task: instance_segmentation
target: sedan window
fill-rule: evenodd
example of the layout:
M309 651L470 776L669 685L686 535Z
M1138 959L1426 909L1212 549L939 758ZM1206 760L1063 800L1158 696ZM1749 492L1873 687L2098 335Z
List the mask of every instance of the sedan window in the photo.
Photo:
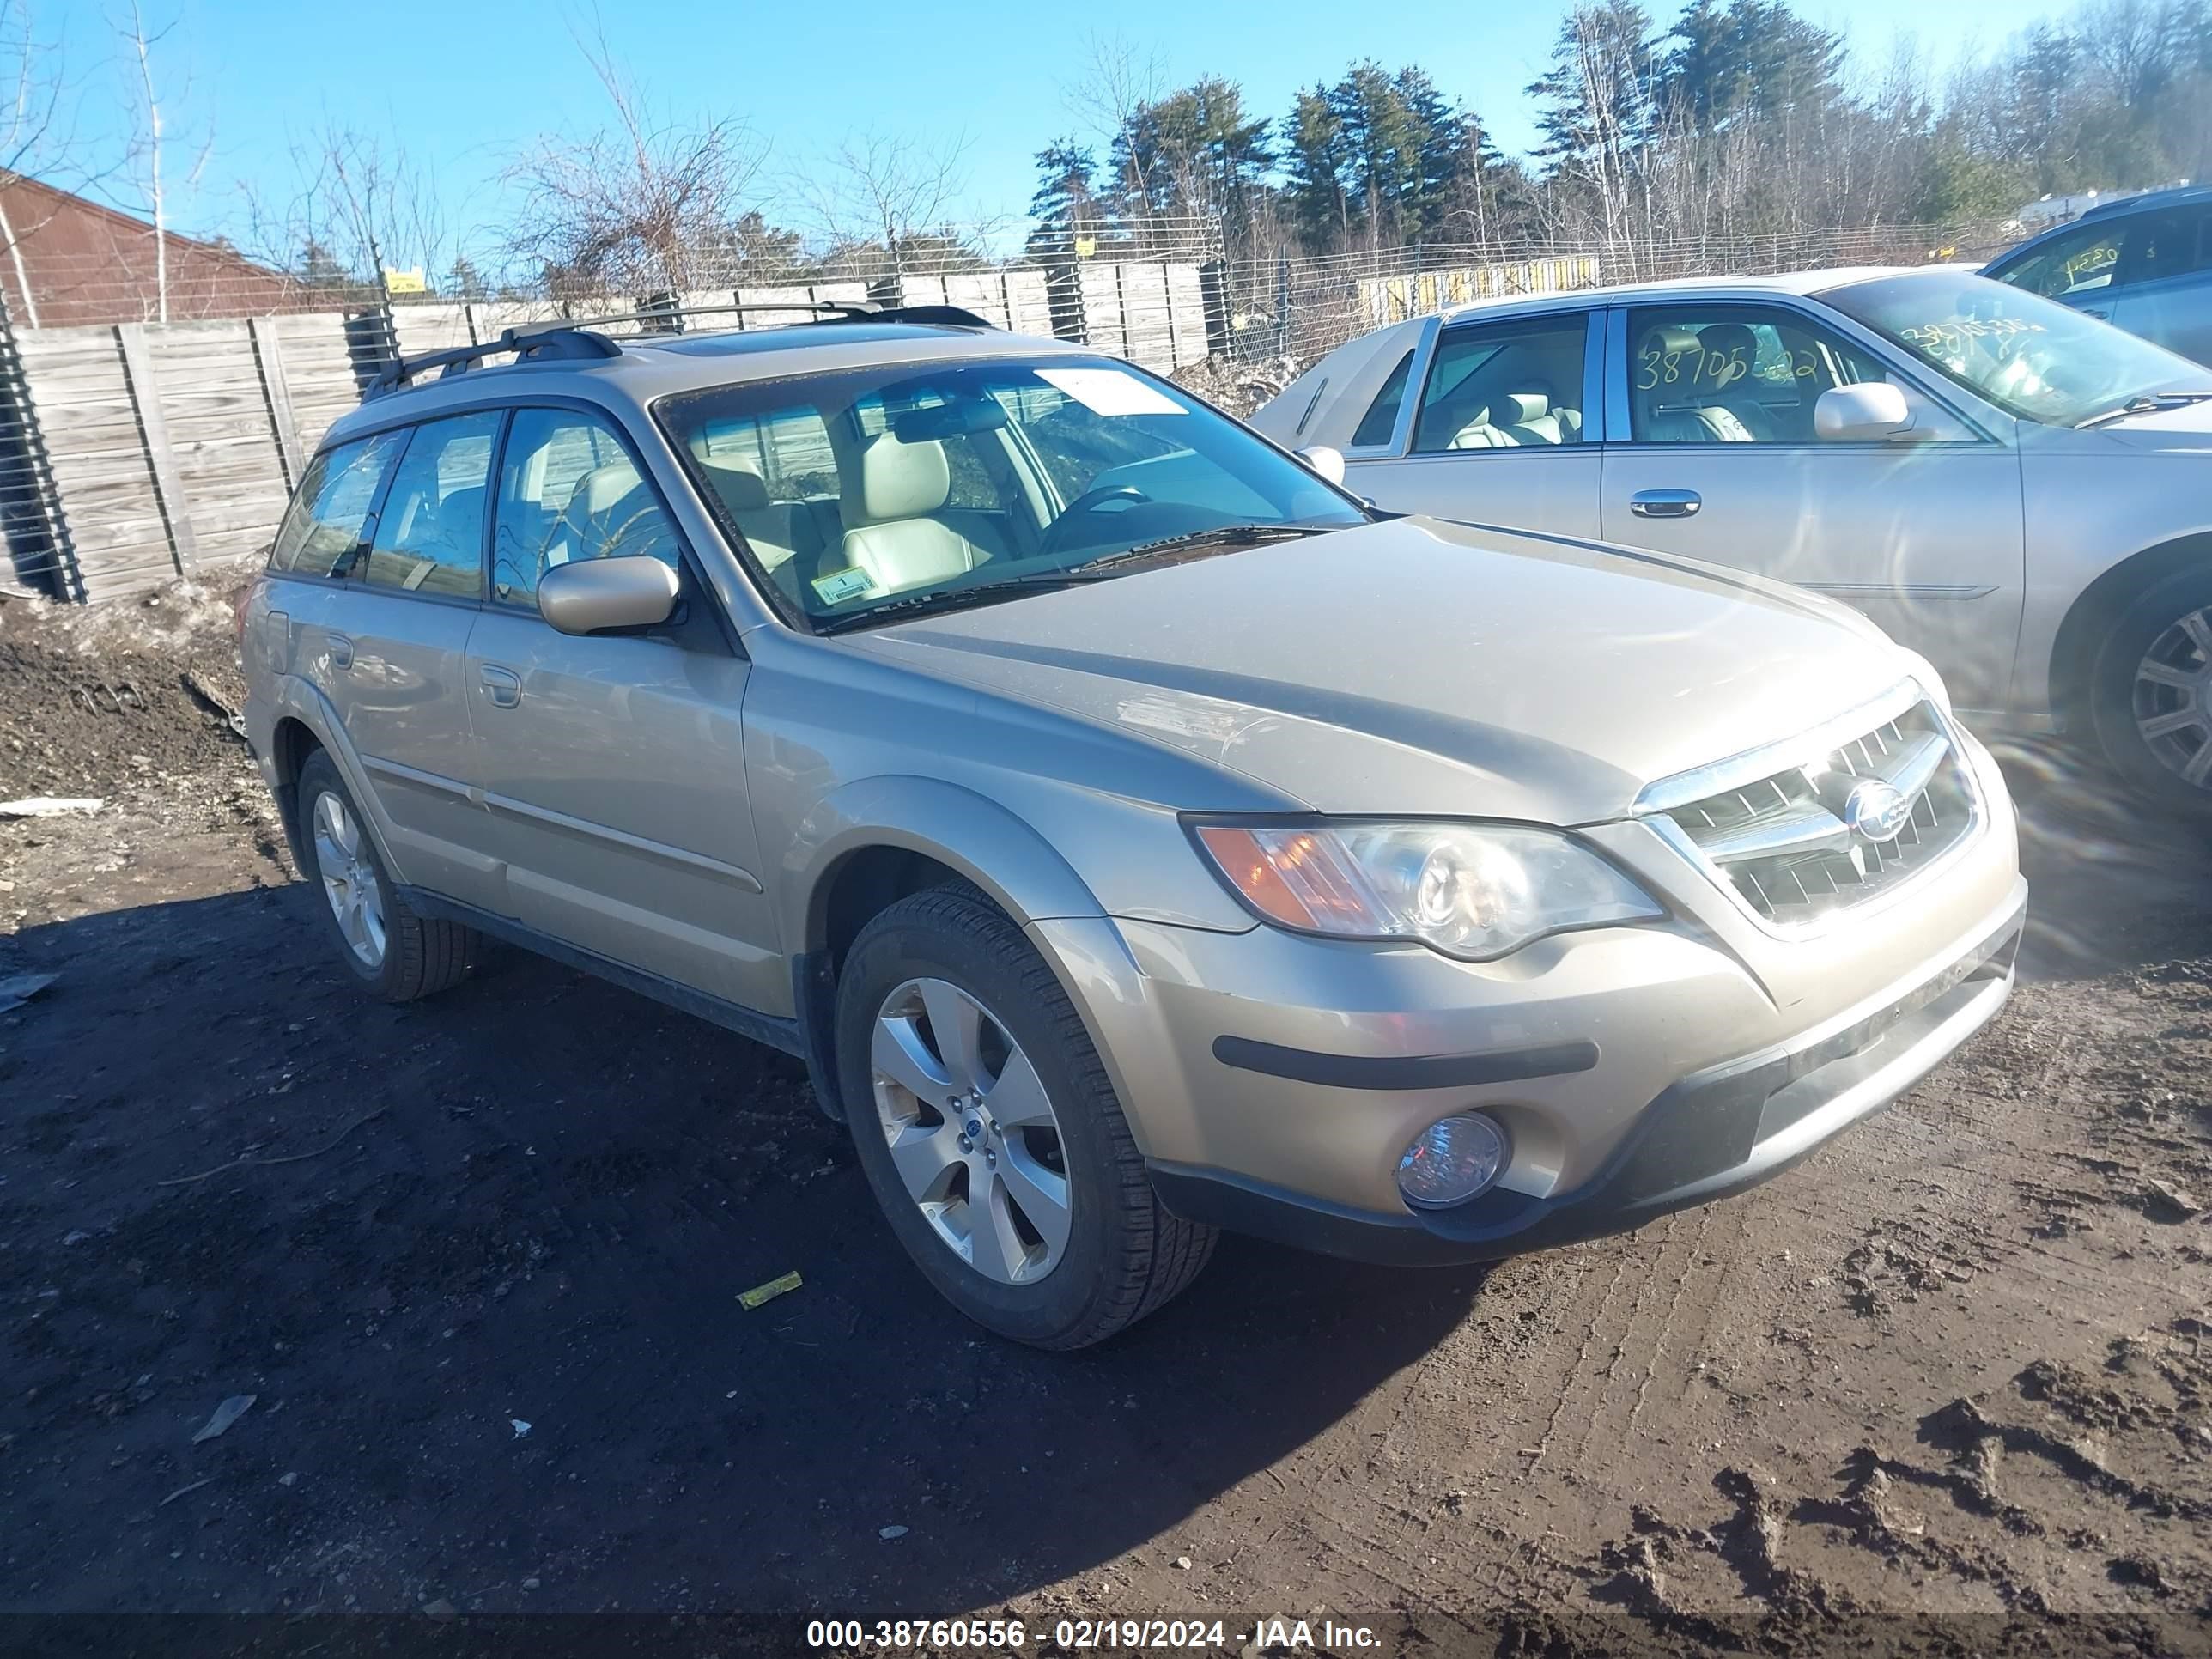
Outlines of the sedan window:
M1388 444L1394 435L1415 353L1411 348L1399 360L1374 400L1363 416L1351 440L1353 447L1368 447Z
M1581 407L1588 324L1586 313L1482 325L1456 325L1445 330L1437 345L1418 416L1413 447L1415 453L1563 446L1583 442L1583 412Z
M1881 380L1885 374L1880 360L1793 310L1775 307L1711 305L1641 309L1631 313L1629 374L1631 434L1636 442L1814 442L1814 410L1820 393L1836 386Z

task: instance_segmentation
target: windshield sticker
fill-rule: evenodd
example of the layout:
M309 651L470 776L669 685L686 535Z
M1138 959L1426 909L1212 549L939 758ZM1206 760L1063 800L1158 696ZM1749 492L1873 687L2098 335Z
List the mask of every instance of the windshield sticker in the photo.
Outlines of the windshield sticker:
M1039 368L1038 377L1100 416L1182 415L1187 410L1158 391L1125 370L1112 368Z
M819 598L826 604L834 605L866 592L871 585L869 577L858 568L846 568L814 579L811 585Z

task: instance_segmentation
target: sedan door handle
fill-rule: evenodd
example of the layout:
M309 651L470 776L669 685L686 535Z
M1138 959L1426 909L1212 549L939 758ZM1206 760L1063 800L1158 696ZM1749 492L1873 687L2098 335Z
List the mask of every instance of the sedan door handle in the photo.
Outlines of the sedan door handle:
M480 683L495 707L511 709L518 706L521 696L521 684L519 675L505 668L487 665L480 667Z
M339 670L349 670L353 665L355 653L355 643L349 636L331 632L327 637L327 644L330 659L334 667Z
M1630 511L1636 516L1650 519L1684 519L1694 516L1699 512L1702 503L1699 495L1692 490L1682 489L1655 489L1638 492L1631 496Z

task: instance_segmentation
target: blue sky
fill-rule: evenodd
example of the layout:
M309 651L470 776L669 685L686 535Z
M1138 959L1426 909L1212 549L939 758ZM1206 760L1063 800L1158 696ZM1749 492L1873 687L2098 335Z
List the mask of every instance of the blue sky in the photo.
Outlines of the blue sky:
M935 141L966 136L964 218L1020 214L1033 185L1032 151L1079 123L1068 106L1089 37L1102 23L1160 61L1172 84L1212 71L1239 80L1260 112L1284 110L1297 88L1370 55L1391 67L1415 60L1485 117L1509 150L1533 141L1524 87L1546 60L1564 4L1415 0L1348 6L1337 0L1268 0L1234 9L1139 0L1117 7L1058 8L1033 0L968 0L924 20L881 18L881 9L851 5L760 6L733 0L632 0L598 14L615 51L666 112L738 114L771 149L770 173L800 166L848 133L866 129ZM172 25L156 50L169 92L173 171L206 153L198 187L172 211L179 229L237 230L237 181L271 185L289 175L289 144L328 118L394 133L432 169L453 217L482 208L505 150L539 131L598 124L603 100L571 33L594 27L588 0L390 0L372 8L294 0L144 0L149 26ZM1901 31L1933 64L2001 40L2058 7L2013 0L1856 0L1848 9L1850 39L1869 57L1886 57ZM80 125L88 137L113 138L127 124L114 0L79 0L66 9L66 55L82 100ZM1802 11L1833 23L1846 9L1813 0Z

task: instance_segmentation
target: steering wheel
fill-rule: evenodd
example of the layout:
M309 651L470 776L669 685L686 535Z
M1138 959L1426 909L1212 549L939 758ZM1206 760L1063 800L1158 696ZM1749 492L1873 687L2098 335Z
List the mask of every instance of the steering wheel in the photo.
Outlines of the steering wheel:
M1125 484L1096 487L1077 496L1048 526L1042 539L1042 551L1056 551L1060 544L1063 532L1081 515L1092 513L1110 501L1124 501L1133 504L1149 503L1152 498L1133 486Z

